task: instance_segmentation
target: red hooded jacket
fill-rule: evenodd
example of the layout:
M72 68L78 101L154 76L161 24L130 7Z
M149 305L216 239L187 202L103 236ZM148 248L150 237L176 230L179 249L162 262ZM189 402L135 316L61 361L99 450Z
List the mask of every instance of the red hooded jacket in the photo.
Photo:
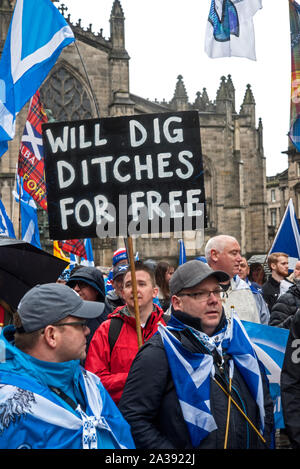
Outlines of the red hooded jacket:
M102 323L95 332L89 347L85 363L85 368L95 374L100 378L102 383L116 404L119 403L125 384L132 362L138 351L138 347L135 317L124 314L124 306L121 306L108 316L107 320ZM155 309L151 314L146 322L145 327L141 327L142 337L143 343L153 336L157 331L158 323L160 322L165 325L163 318L164 311L155 304ZM124 322L111 354L108 335L110 325L112 317L120 317Z

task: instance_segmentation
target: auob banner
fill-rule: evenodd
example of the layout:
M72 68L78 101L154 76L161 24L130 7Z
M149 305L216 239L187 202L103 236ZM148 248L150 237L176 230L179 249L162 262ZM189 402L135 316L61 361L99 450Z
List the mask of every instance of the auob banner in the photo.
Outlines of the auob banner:
M263 364L265 368L270 387L270 391L274 404L274 414L275 428L284 428L284 424L282 412L280 388L280 378L289 331L290 330L271 326L263 325L245 321L242 322L247 332L254 345L258 357Z
M199 114L194 111L139 115L77 121L48 123L43 125L43 137L45 156L45 167L50 237L58 240L72 238L112 237L159 233L181 233L188 230L201 229L205 226L204 203L205 199L203 169L200 135Z

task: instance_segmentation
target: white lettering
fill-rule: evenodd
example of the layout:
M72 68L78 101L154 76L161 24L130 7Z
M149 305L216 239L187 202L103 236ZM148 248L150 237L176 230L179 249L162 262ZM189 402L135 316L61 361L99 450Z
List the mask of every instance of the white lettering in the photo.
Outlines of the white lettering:
M67 230L68 229L67 216L73 214L75 210L71 209L66 209L66 205L68 204L72 204L74 202L74 198L70 197L72 198L68 198L60 200L60 204L61 222L62 228L63 230Z
M176 209L178 206L181 210L181 205L179 201L174 198L179 197L183 196L182 195L182 191L171 191L169 194L170 215L171 217L172 218L182 218L184 215L185 214L181 211L177 211Z
M69 186L74 182L75 178L75 171L72 165L66 161L62 160L61 160L57 162L58 179L59 185L60 190ZM64 178L64 169L66 169L69 173L69 178Z
M180 168L176 170L176 175L182 179L187 179L191 177L194 171L193 165L183 157L193 158L193 154L189 151L181 151L178 155L178 160L186 166L188 170L186 173L183 173L181 169Z
M141 145L145 142L147 137L147 133L146 130L142 124L135 120L130 120L129 123L129 127L130 143L132 147L136 147ZM137 139L136 130L137 129L139 130L141 135L140 140Z
M197 195L201 196L200 195L201 193L201 189L194 189L192 190L188 190L187 193L187 215L190 217L196 216L200 216L202 215L202 211L200 210L194 210L193 208L193 204L195 204L200 203L198 197L194 197Z
M171 136L169 131L169 127L172 122L182 122L182 118L173 116L169 118L164 122L163 129L164 134L166 138L170 143L183 142L183 133L182 129L174 129L174 137Z
M91 164L99 164L100 172L100 179L102 183L106 183L107 181L106 163L111 161L113 160L113 156L106 156L94 158L91 160Z
M75 218L77 222L80 226L85 227L91 225L94 219L94 211L91 203L87 199L83 199L76 204L75 211ZM86 221L82 220L80 216L80 212L83 206L87 207L88 213L88 217Z
M91 147L92 143L91 141L85 141L85 126L83 125L82 124L79 128L79 147L80 149L85 148Z
M170 159L172 155L171 153L160 153L157 155L158 165L158 176L159 178L163 178L172 177L173 175L173 171L165 172L164 168L168 167L170 163L169 161L165 161L166 159Z
M136 154L134 158L136 175L136 180L140 180L142 179L141 172L143 171L147 171L147 178L149 179L153 179L152 157L150 154L149 154L147 155L146 156L146 163L141 165L140 160L140 156Z
M131 179L131 175L129 174L122 176L119 172L119 166L121 162L129 162L130 160L130 158L129 157L124 155L124 156L119 157L115 162L113 170L114 177L120 182L127 182Z
M94 136L95 146L99 146L104 145L107 143L107 139L101 139L100 136L100 124L98 123L96 124L95 125L95 131Z
M48 141L51 147L52 153L56 153L60 149L62 152L66 152L68 149L68 131L69 129L67 125L63 129L63 139L60 138L62 137L58 137L54 140L51 130L52 129L47 129L46 132L47 138L48 136Z

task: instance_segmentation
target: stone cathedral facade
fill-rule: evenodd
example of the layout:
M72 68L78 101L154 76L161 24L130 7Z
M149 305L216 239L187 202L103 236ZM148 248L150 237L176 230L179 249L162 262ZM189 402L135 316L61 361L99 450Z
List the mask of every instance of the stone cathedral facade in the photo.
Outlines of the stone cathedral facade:
M263 127L260 119L257 126L255 99L249 84L246 89L240 110L236 110L234 82L231 76L222 76L214 100L209 97L205 88L198 92L193 102L189 100L182 76L174 77L174 92L171 101L153 102L131 93L129 83L130 52L125 49L125 15L120 0L113 0L110 21L110 38L103 37L102 30L96 33L92 31L92 25L84 29L79 18L76 24L71 22L64 5L60 5L58 0L56 4L73 29L77 41L63 50L58 60L40 89L42 100L45 108L51 111L51 116L57 121L83 119L89 118L189 110L198 110L200 119L200 131L203 159L208 225L204 232L186 233L184 237L187 257L191 258L203 254L205 242L215 234L229 234L235 236L240 242L243 254L249 255L265 253L267 248L267 212L265 160L263 146ZM8 152L0 159L0 196L18 232L18 214L12 197L19 146L28 110L26 105L18 116L15 139L10 143ZM143 236L134 240L136 250L141 258L167 259L176 264L178 257L178 238L166 239L162 237L152 238ZM123 239L92 239L96 265L109 266L113 250L124 245ZM0 0L0 54L3 47L15 1L11 0ZM39 213L41 239L46 249L51 249L51 243L47 236L47 218L45 213Z

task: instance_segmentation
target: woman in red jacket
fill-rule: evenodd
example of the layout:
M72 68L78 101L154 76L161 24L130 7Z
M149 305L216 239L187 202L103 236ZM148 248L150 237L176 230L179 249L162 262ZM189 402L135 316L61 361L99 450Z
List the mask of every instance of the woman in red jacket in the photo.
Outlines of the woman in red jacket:
M107 320L103 322L96 331L90 344L85 364L85 368L98 376L116 404L119 403L131 364L138 351L138 346L134 308L134 302L131 276L131 272L129 269L124 278L123 295L126 305L117 309L109 315ZM153 303L153 299L157 296L158 290L155 283L155 279L153 271L142 263L138 261L135 265L137 289L137 295L140 317L142 341L145 342L157 332L157 325L161 321L164 325L162 309Z

